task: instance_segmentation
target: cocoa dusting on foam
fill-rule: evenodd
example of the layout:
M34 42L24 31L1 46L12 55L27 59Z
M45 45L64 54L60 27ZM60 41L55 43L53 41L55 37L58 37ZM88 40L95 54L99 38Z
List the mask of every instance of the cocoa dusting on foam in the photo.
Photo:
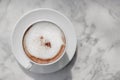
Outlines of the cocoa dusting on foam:
M46 42L45 45L46 46L50 48L51 48L51 43L50 42Z
M41 45L41 46L45 46L46 47L51 48L51 43L49 41L45 40L43 36L40 37Z

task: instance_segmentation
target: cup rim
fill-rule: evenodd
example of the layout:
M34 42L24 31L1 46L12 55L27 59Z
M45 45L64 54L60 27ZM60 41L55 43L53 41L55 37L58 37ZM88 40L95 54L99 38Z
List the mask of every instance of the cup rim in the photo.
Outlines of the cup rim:
M24 52L24 53L28 58L30 61L31 62L35 64L43 66L41 65L45 66L43 65L51 65L59 61L64 55L66 51L67 44L66 41L66 37L65 33L58 25L53 22L49 21L38 21L40 20L36 21L33 23L29 24L29 27L28 25L27 29L25 29L25 31L22 36L22 41L26 31L30 26L36 23L41 22L39 23L44 22L46 22L51 23L55 25L56 25L56 27L60 29L62 32L65 38L65 46L64 51L63 51L61 56L54 61L53 62L45 63L46 64L42 63L44 64L38 63L30 59L26 54L23 47L23 43L22 45L22 48Z

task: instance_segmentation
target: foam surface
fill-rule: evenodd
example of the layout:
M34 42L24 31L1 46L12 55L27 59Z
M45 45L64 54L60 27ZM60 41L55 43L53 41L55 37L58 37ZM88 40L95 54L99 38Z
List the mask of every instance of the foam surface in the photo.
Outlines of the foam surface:
M55 56L56 56L60 49L63 44L65 44L62 38L63 36L64 38L64 35L61 30L61 29L58 28L57 25L54 24L49 22L39 22L37 23L36 23L29 29L25 35L24 40L24 44L25 44L27 49L30 54L38 58L45 59L49 59Z

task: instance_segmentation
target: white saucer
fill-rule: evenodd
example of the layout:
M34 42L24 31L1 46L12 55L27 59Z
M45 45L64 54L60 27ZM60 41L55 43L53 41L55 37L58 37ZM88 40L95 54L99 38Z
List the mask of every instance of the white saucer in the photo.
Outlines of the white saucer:
M20 64L23 67L27 70L32 71L30 72L41 73L49 73L57 71L61 69L67 65L72 59L74 55L75 54L77 41L75 32L74 28L72 24L69 20L69 19L64 16L64 15L59 12L55 10L49 9L43 8L45 9L37 9L29 12L24 15L18 22L15 26L15 28L13 32L12 39L12 50L17 60ZM54 23L60 27L64 33L66 37L66 49L65 54L60 60L53 64L49 65L42 65L35 63L34 63L26 56L22 47L22 40L24 33L29 26L30 25L39 21L48 21Z

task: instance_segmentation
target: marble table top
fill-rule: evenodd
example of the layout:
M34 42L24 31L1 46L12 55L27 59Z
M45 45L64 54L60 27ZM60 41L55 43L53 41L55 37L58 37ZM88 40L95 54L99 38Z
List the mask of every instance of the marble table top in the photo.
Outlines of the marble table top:
M0 80L120 80L120 0L0 0ZM77 36L78 40L78 47L76 51L76 54L70 64L68 65L63 69L62 70L55 73L47 74L33 74L26 71L20 67L12 53L11 48L10 37L16 23L23 14L31 10L35 9L37 8L51 8L59 11L65 15L70 19L73 24L76 31Z

